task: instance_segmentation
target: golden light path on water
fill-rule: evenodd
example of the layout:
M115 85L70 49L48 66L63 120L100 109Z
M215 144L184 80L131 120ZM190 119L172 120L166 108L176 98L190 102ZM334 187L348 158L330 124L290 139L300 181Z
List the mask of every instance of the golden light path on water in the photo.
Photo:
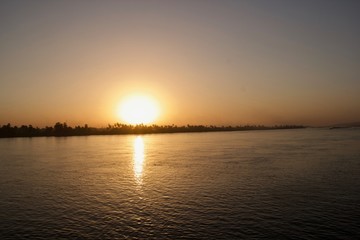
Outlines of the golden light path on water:
M136 181L138 184L142 184L143 165L144 163L145 158L144 143L143 139L141 136L137 136L134 141L133 163L134 176Z

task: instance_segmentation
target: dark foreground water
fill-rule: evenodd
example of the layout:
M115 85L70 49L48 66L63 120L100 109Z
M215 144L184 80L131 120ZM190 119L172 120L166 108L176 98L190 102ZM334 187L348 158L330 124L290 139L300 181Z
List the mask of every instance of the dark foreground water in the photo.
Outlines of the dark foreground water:
M301 129L297 130L285 130L215 133L163 134L139 136L93 136L89 137L0 139L0 239L244 239L360 239L360 129Z

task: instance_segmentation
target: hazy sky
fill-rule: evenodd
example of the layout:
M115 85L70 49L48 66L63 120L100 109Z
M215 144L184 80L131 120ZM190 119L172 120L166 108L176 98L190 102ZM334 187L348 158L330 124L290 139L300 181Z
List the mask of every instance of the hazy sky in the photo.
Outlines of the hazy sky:
M291 0L207 1L151 1L72 1L29 1L1 0L0 5L0 124L32 124L36 126L52 125L57 121L66 122L71 125L87 123L94 126L102 126L119 121L116 108L123 97L133 93L142 93L153 96L160 102L162 114L156 123L163 124L299 124L316 125L360 121L360 0L295 1Z

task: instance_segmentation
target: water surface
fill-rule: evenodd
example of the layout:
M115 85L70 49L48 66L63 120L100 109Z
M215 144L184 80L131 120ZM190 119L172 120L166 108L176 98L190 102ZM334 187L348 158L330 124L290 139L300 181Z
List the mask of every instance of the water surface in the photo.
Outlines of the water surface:
M171 134L110 136L27 138L0 139L0 239L192 239L273 239L354 239L360 237L360 191L360 129L298 129L294 130Z

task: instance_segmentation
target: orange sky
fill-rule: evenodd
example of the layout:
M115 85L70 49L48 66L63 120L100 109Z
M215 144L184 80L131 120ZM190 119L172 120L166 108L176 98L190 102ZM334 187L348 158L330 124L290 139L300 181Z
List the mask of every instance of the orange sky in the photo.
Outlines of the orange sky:
M0 91L0 124L31 124L36 126L53 125L56 121L66 122L70 125L87 124L94 126L104 126L120 121L117 112L121 99L132 94L146 94L156 99L161 107L161 113L156 123L161 124L294 124L317 125L360 121L360 57L359 3L355 1L321 2L255 1L117 1L30 1L24 2L0 1Z

